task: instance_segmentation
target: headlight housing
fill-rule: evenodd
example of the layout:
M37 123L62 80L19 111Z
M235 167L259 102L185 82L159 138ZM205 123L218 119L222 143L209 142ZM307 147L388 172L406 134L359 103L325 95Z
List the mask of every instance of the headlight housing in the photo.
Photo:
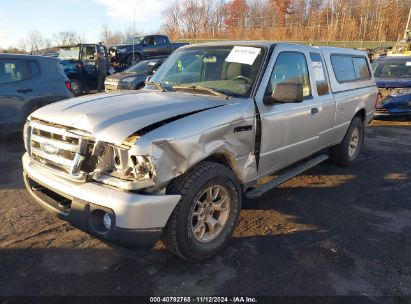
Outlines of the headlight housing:
M130 150L125 148L112 145L105 143L99 143L99 145L96 149L98 157L97 166L93 174L94 179L103 183L125 190L140 190L151 187L155 185L156 172L155 167L150 156L142 155L135 155L131 154Z
M411 88L396 88L398 89L394 89L390 94L390 96L396 97L406 95L411 94Z
M119 85L120 88L131 89L133 88L133 84L136 79L136 77L135 76L131 76L120 80Z

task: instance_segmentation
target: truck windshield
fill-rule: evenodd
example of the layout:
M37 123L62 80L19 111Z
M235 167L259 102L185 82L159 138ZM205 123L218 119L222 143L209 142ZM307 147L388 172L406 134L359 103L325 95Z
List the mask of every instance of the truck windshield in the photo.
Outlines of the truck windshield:
M133 40L134 40L134 44L140 44L141 42L144 38L145 37L133 37L135 38L130 38L127 40L126 40L125 44L131 44L129 45L133 44Z
M69 47L61 48L59 52L59 56L58 57L62 59L79 59L79 55L80 49L77 45L76 47Z
M263 62L265 49L260 47L230 46L212 46L210 47L198 47L178 50L171 55L159 69L152 79L153 82L159 83L167 89L176 91L182 89L186 90L190 89L203 88L202 92L212 91L232 97L245 97L250 96Z
M373 66L374 76L382 78L411 78L411 58L407 61L382 61L378 62L378 61L374 62L372 66Z

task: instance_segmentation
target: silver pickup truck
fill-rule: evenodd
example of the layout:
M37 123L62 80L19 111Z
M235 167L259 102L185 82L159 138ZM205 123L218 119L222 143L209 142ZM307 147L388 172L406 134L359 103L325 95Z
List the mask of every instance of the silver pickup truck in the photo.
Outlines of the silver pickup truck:
M25 126L24 136L27 153L23 156L24 178L27 189L39 203L76 227L106 241L136 247L151 247L161 238L166 247L184 259L198 261L211 257L225 246L235 228L244 197L255 198L328 158L340 165L350 165L356 158L364 139L364 125L371 121L377 97L377 90L365 52L348 49L315 47L258 41L254 42L226 42L192 45L181 48L171 55L141 91L81 97L52 104L36 111L29 118ZM259 179L271 175L277 176L267 183L255 188Z

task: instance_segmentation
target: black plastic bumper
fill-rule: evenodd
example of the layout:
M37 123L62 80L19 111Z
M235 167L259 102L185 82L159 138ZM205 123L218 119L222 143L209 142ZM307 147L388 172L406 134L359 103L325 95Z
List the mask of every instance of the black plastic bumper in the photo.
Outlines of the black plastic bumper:
M393 120L400 119L404 120L407 119L411 119L411 112L399 113L381 112L375 112L373 118L377 120Z
M162 233L162 229L149 229L145 230L123 229L115 226L115 214L111 209L93 204L83 200L77 199L72 197L68 197L54 189L50 189L47 185L44 185L30 177L24 171L23 176L26 187L29 192L41 206L54 213L60 218L68 222L73 226L83 231L104 241L134 248L145 249L152 248L159 239ZM107 212L112 220L112 229L106 229L102 224L102 215Z

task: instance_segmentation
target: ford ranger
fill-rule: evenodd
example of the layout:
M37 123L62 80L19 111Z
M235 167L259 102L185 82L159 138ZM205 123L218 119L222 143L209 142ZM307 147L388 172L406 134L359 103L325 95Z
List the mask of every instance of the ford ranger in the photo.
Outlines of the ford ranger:
M73 225L103 240L135 247L152 247L160 238L168 249L186 260L199 261L213 256L226 245L235 228L244 198L254 199L296 175L329 158L336 163L347 167L355 161L364 140L364 127L373 117L377 94L377 90L366 53L356 50L264 42L224 42L193 45L180 48L167 59L141 91L81 97L52 104L34 112L25 124L24 139L27 152L23 157L24 178L27 189L37 202ZM255 186L260 179L270 175L277 176L259 187Z

